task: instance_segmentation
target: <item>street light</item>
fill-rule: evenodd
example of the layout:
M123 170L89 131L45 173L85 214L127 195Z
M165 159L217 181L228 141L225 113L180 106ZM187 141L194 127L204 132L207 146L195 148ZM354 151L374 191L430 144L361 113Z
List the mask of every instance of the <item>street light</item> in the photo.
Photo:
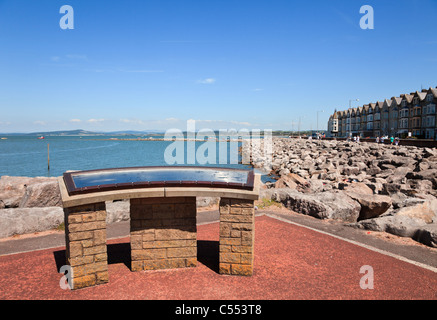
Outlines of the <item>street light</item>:
M298 135L300 136L301 121L302 116L299 116L298 129ZM303 116L304 119L306 116Z
M319 117L318 119L319 112L322 112L323 114L324 110L319 110L321 111L317 111L317 133L319 130L319 120L318 122Z
M352 130L351 115L351 103L352 101L356 101L359 102L359 99L355 99L353 100L349 100L349 127L350 131L349 129L350 132L349 137L352 137Z

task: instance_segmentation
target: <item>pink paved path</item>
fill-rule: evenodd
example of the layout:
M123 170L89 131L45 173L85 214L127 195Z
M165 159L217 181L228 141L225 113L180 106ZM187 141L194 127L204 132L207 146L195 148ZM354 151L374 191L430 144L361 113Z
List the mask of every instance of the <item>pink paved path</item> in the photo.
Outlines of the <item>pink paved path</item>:
M403 299L437 299L437 274L433 272L314 231L264 216L256 218L254 275L249 277L222 276L217 273L218 255L218 223L198 226L198 264L196 268L163 271L131 272L127 266L129 254L128 238L108 241L109 269L109 284L74 291L62 290L59 286L60 275L57 270L65 261L65 248L51 249L0 257L0 299L185 299L239 299L243 300L258 299ZM371 265L374 271L374 290L362 290L359 285L362 275L359 271L362 265Z

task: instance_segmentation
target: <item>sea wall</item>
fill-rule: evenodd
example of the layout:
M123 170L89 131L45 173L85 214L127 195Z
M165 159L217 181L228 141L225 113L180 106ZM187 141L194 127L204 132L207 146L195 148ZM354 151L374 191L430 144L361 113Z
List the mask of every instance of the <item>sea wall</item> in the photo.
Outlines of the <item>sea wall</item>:
M20 177L2 176L0 179L0 238L10 237L14 235L25 234L50 230L55 229L64 222L64 215L62 207L62 202L57 177ZM107 210L106 222L111 223L130 220L130 201L124 201L106 202L106 212ZM198 197L197 200L197 208L207 209L218 205L219 198Z
M352 142L333 140L317 140L278 138L273 138L272 145L273 156L271 170L271 174L279 179L274 183L267 183L262 193L262 197L280 202L290 209L300 213L323 219L333 219L341 221L350 226L364 229L389 232L401 236L410 237L431 246L437 246L437 149L424 147L386 145L364 142ZM265 164L261 153L256 152L265 148L262 146L252 153L252 166L263 168ZM242 152L249 152L250 144L244 143Z

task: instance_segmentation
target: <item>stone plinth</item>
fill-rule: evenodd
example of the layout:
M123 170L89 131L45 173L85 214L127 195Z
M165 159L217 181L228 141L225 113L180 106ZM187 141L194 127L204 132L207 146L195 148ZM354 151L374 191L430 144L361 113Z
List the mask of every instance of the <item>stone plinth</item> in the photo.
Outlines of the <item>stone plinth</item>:
M249 276L253 273L254 241L254 200L258 199L260 182L260 177L257 173L253 190L248 190L237 188L219 188L204 184L188 187L158 187L142 188L134 187L103 191L99 190L70 195L64 180L60 176L59 183L64 211L66 242L66 264L71 267L73 289L88 287L108 282L108 260L106 242L106 211L105 202L130 198L130 211L131 270L135 271L193 267L197 265L196 197L220 197L220 236L219 273L224 274Z
M78 289L108 282L108 268L107 257L106 234L106 215L105 202L98 203L66 208L64 209L65 219L66 251L67 260L65 264L70 265L72 272L72 289Z
M131 205L130 209L131 219L131 271L166 269L175 268L195 267L197 264L197 239L196 216L196 197L175 197L173 198L153 198L131 199Z
M246 200L222 198L220 202L220 215L219 270L220 274L239 275L250 276L253 272L254 238L254 200Z

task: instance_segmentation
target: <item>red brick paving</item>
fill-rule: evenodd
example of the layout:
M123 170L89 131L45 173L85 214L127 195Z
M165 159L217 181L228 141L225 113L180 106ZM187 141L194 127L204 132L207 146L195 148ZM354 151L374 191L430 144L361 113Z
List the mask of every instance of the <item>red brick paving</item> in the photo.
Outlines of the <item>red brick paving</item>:
M50 249L0 257L0 299L173 299L177 300L226 299L249 300L255 299L270 300L319 299L417 299L437 300L437 274L431 271L317 232L264 216L256 218L254 276L250 277L225 276L217 274L218 264L218 223L198 226L198 266L194 268L162 271L130 272L129 267L129 238L108 241L109 271L109 284L73 291L60 289L59 282L61 275L58 270L65 260L64 248ZM362 275L359 271L362 265L371 265L374 271L374 290L362 290L359 285Z

